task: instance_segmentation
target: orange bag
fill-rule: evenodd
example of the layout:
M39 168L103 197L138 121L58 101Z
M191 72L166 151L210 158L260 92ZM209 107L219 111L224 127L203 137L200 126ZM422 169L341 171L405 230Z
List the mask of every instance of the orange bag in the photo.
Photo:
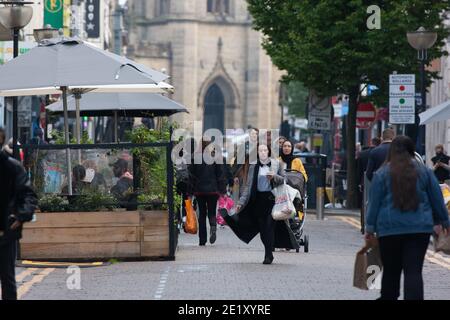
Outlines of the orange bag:
M185 200L186 217L185 232L191 234L197 234L198 226L196 213L192 205L192 200L190 199Z

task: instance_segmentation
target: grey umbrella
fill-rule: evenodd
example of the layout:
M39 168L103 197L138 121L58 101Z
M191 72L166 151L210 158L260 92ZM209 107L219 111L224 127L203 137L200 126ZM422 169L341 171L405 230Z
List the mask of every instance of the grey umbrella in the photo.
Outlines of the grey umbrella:
M130 117L144 117L169 116L181 112L187 112L187 109L182 105L160 94L148 93L86 93L80 101L80 112L81 116L114 116L115 138L117 139L117 116ZM61 100L46 107L50 112L61 113L64 111L63 103ZM68 112L76 111L76 99L72 97L68 101Z
M76 38L56 38L42 41L39 46L0 67L0 96L36 95L62 93L63 98L65 125L65 142L69 145L68 126L67 95L71 93L75 94L78 100L82 94L91 91L118 91L161 92L169 91L174 88L164 82L168 76L125 58L97 48ZM67 171L69 186L69 194L72 194L71 175L70 151L68 148L66 154L68 167ZM77 127L78 129L80 116L77 111ZM77 142L81 136L77 128Z

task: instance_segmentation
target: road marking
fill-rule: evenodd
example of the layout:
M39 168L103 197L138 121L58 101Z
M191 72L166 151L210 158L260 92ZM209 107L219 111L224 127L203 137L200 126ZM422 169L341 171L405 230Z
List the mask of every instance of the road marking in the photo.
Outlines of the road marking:
M43 270L39 273L40 274L35 275L31 280L26 282L21 286L19 288L17 293L18 297L18 299L20 299L30 290L32 286L43 281L43 279L49 275L49 274L55 270L55 268L47 268Z
M25 270L18 275L16 275L16 282L18 283L23 281L26 277L30 275L34 272L38 270L37 268L29 268Z
M427 253L425 257L429 262L436 264L449 270L450 270L450 258L445 257L439 253L434 252L431 250L427 250ZM336 217L336 218L353 226L358 229L361 229L361 225L359 220L351 217Z
M163 293L164 295L165 286L166 286L170 270L170 267L167 267L166 269L161 275L159 284L154 296L154 299L158 300L162 299Z

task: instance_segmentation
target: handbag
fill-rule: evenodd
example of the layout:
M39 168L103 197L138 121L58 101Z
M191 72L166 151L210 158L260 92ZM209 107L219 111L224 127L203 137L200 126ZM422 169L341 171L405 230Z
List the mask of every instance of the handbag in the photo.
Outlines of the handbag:
M434 242L435 252L440 252L440 251L446 254L450 255L450 234L446 236L445 236L443 232L441 232L438 236L434 235Z
M190 198L186 200L185 200L186 220L185 228L185 232L191 234L197 234L198 229L198 225L197 216L192 204L192 200Z
M379 246L373 246L367 245L357 252L354 267L353 286L359 289L364 290L368 290L374 283L375 279L377 279L382 269L382 264L379 250Z
M280 221L287 220L294 217L296 213L296 209L293 203L295 198L301 198L299 191L291 187L285 183L273 189L272 193L275 197L275 204L272 210L272 218L276 221Z

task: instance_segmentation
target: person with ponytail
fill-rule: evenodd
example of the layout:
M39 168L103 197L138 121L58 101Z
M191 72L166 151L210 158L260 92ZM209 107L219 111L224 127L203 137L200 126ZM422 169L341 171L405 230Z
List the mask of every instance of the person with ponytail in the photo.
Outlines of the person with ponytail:
M424 296L422 272L425 255L429 244L430 237L434 228L447 235L450 230L449 225L449 218L439 184L432 171L414 160L415 155L414 144L410 138L405 136L398 136L392 141L386 162L374 175L370 189L365 238L368 243L373 243L378 240L383 269L381 300L397 300L400 295L400 279L403 271L404 277L404 300L423 300Z

